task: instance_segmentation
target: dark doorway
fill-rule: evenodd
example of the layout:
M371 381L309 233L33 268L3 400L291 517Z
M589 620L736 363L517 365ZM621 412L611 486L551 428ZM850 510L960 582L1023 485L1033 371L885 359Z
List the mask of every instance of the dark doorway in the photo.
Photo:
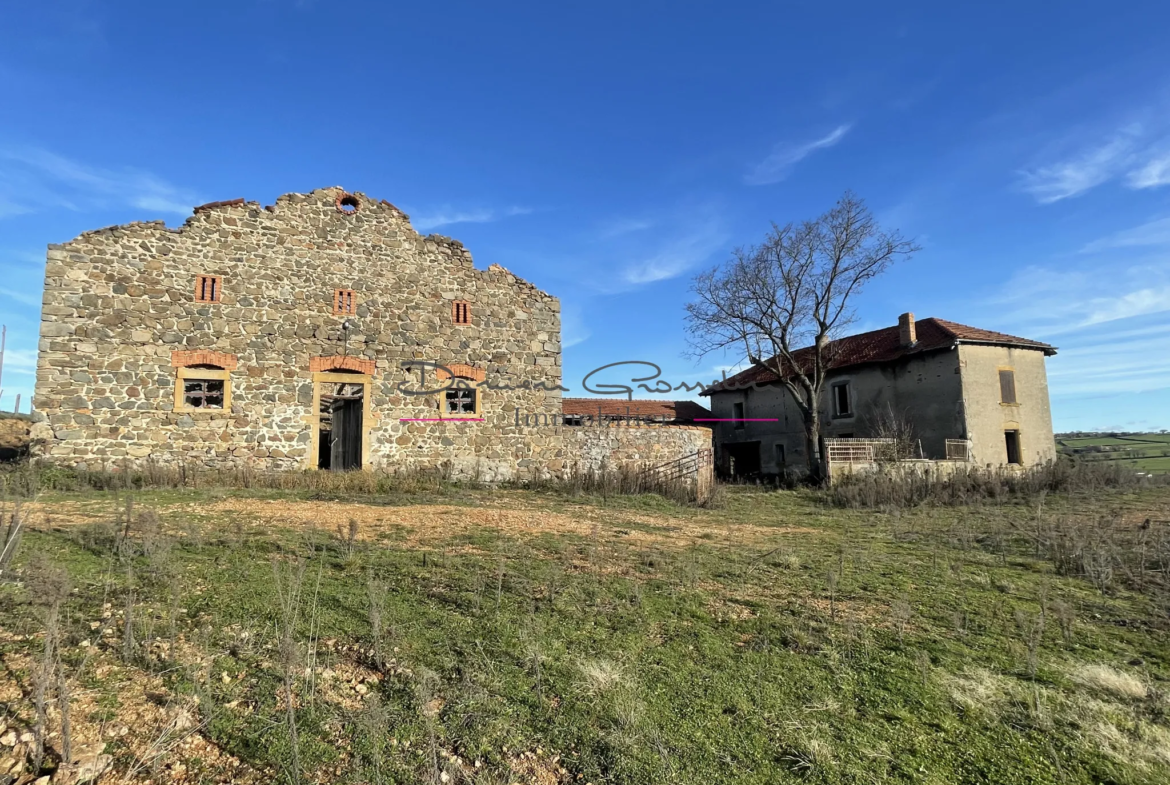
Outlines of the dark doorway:
M1013 430L1005 431L1007 459L1008 464L1022 464L1019 436L1019 431Z
M319 417L318 468L336 471L348 471L362 468L363 446L362 442L365 386L359 383L325 383L321 398Z
M745 478L759 475L761 468L760 441L724 444L722 448L722 473L728 478Z

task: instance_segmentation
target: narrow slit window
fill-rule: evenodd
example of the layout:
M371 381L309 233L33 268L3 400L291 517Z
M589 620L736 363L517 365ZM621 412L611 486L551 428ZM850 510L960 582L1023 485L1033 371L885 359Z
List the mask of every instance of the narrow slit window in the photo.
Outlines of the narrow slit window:
M334 315L356 315L356 291L347 289L336 289L334 296Z
M216 303L221 302L222 277L211 275L197 275L195 283L195 301L203 303Z
M733 405L733 412L734 428L738 430L745 428L744 420L745 414L745 407L743 402L735 402Z
M470 304L465 301L455 301L453 304L453 321L457 324L470 324Z
M832 386L835 417L847 417L852 415L850 395L850 386L848 382L839 384Z
M999 377L1001 392L1001 402L1007 404L1018 404L1013 370L999 370Z

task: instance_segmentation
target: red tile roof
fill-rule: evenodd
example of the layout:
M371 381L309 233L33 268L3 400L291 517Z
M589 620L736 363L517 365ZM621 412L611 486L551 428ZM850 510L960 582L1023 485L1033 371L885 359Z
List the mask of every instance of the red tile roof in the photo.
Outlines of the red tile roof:
M958 343L996 345L1039 350L1048 355L1056 354L1056 348L1048 344L993 331L985 330L935 318L916 320L916 343L911 346L902 346L898 325L842 338L828 344L831 370L866 364L891 362L927 351L947 349ZM703 391L703 395L726 389L776 381L778 377L774 372L753 366ZM797 350L794 354L798 362L812 361L812 346Z
M648 417L661 418L666 422L690 422L697 418L710 418L712 415L710 411L694 401L638 400L595 398L562 398L562 411L565 416L583 416L622 417Z

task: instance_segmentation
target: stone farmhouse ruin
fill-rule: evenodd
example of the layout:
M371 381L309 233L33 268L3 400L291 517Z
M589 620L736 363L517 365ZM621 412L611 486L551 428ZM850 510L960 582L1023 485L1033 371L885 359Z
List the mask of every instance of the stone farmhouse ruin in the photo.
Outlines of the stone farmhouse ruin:
M867 468L881 461L890 441L907 440L907 450L896 457L944 470L962 463L985 467L1037 465L1056 458L1045 363L1057 349L1045 343L934 318L916 321L912 312L901 315L898 325L842 338L826 345L829 368L820 402L823 444L819 445L831 473ZM725 476L770 476L803 472L806 462L803 420L791 396L771 370L753 366L706 390L714 416L732 421L718 423L715 432L718 471ZM810 348L795 352L796 361L812 356Z
M639 427L599 421L596 428L565 423L562 412L560 301L495 264L481 271L460 242L439 235L420 236L394 205L336 187L281 196L269 207L240 199L203 205L180 228L137 222L85 233L70 242L48 247L34 405L33 453L38 459L91 468L140 462L267 470L344 469L412 470L445 467L455 475L491 480L550 476L633 464L648 466L691 460L711 448L710 428L682 425Z

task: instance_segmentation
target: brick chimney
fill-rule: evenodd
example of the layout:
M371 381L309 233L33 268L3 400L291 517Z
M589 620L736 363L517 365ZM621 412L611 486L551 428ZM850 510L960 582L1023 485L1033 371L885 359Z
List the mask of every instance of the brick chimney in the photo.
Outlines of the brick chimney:
M901 346L908 347L917 344L915 322L913 313L908 312L901 315L898 321L900 342Z

